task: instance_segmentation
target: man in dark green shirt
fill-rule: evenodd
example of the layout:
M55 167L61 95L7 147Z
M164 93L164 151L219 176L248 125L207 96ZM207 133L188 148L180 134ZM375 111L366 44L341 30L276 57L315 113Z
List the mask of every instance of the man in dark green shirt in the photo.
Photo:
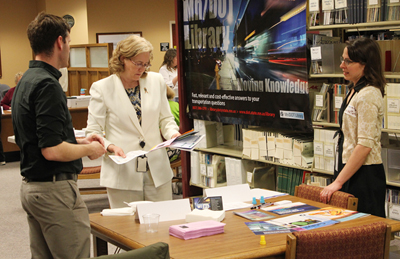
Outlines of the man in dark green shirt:
M91 159L96 159L105 153L104 143L101 136L93 135L78 142L75 138L71 118L67 105L67 99L58 81L61 76L59 69L67 66L69 57L70 27L62 18L44 13L40 13L28 26L28 36L36 60L30 61L28 69L16 87L12 101L12 119L16 142L21 150L21 173L23 180L21 187L21 203L28 217L32 258L81 258L90 256L90 225L87 208L81 197L76 183L77 175L82 169L81 157L87 156Z

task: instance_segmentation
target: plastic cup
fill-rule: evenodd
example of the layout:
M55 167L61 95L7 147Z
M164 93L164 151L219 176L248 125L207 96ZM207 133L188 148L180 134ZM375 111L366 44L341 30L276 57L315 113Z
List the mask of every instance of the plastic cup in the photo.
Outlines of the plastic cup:
M150 233L154 233L158 231L159 214L147 214L143 215L143 221L145 225L145 228L146 232Z

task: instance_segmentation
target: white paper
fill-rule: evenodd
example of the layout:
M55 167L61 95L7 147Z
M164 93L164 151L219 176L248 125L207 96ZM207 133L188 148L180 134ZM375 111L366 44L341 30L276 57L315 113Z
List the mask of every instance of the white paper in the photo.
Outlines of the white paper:
M139 156L140 156L144 155L148 153L147 151L138 150L136 151L131 151L127 153L126 154L126 158L120 157L122 156L113 155L109 155L109 156L115 163L120 164L124 164Z
M225 211L234 210L236 209L249 208L253 206L251 203L239 202L232 202L228 203L223 203L223 207Z
M284 154L283 150L285 149L282 148L277 148L275 149L275 153L274 157L279 159L283 159L284 158Z
M347 0L335 0L335 9L337 9L346 8L347 6Z
M317 94L315 96L315 106L318 107L322 107L324 106L324 102L323 95Z
M319 155L323 156L324 154L324 143L322 142L316 142L315 140L314 145L314 153L315 155Z
M133 208L131 207L125 207L125 208L107 209L103 209L101 213L102 216L130 216L135 214L135 212Z
M240 185L225 186L216 188L208 189L204 189L206 196L222 196L223 201L226 202L231 202L240 201L244 202L251 201L252 199L250 188L248 184L238 184Z
M161 222L165 221L178 220L185 219L187 214L191 212L190 202L189 199L176 199L178 200L163 201L148 203L140 203L136 205L137 209L137 213L141 224L143 223L143 218L141 217L145 214L159 214L160 216L159 221Z
M318 46L316 47L311 47L310 50L311 56L311 60L320 60L322 59L321 48L322 47Z
M334 156L334 144L329 144L325 143L324 148L324 156L327 157L333 158Z
M335 109L340 109L343 101L343 97L341 96L335 96Z
M265 189L255 188L250 190L252 196L258 198L256 199L260 199L262 195L265 199L276 197L287 195L289 194L275 191L273 191Z
M334 8L334 0L323 0L322 3L322 10L325 11L333 10Z
M319 1L317 0L310 0L309 3L309 12L318 12L319 10Z
M387 100L387 112L392 113L398 113L400 112L399 107L399 99L389 98Z

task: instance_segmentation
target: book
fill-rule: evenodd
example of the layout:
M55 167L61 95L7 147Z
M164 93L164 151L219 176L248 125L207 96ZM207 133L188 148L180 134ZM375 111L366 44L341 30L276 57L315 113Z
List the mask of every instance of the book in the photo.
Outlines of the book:
M243 217L247 219L255 221L262 220L270 219L276 217L272 215L271 215L255 210L250 210L248 211L240 212L234 211L234 215L235 214L239 216Z
M277 181L278 179L278 184L277 191L279 192L283 192L283 168L284 167L280 166L278 168L278 176Z

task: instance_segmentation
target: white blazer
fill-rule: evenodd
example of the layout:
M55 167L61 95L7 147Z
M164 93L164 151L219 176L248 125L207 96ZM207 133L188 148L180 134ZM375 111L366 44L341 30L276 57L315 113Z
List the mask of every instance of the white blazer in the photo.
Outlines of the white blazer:
M124 88L120 78L114 74L92 84L90 91L91 98L89 106L88 123L86 131L87 135L94 133L101 134L105 133L105 146L113 144L122 148L125 153L135 150L148 150L163 141L160 133L160 129L165 139L170 139L175 133L179 132L179 128L175 122L169 106L166 94L166 85L161 75L153 72L148 72L146 77L139 80L141 99L142 125L140 125L135 111ZM137 158L125 164L119 165L113 162L106 154L103 158L101 172L100 185L111 188L127 190L143 190L143 174L136 171ZM149 167L156 188L172 179L173 175L167 153L165 149L160 149L147 154ZM146 143L143 149L139 144L142 139Z

